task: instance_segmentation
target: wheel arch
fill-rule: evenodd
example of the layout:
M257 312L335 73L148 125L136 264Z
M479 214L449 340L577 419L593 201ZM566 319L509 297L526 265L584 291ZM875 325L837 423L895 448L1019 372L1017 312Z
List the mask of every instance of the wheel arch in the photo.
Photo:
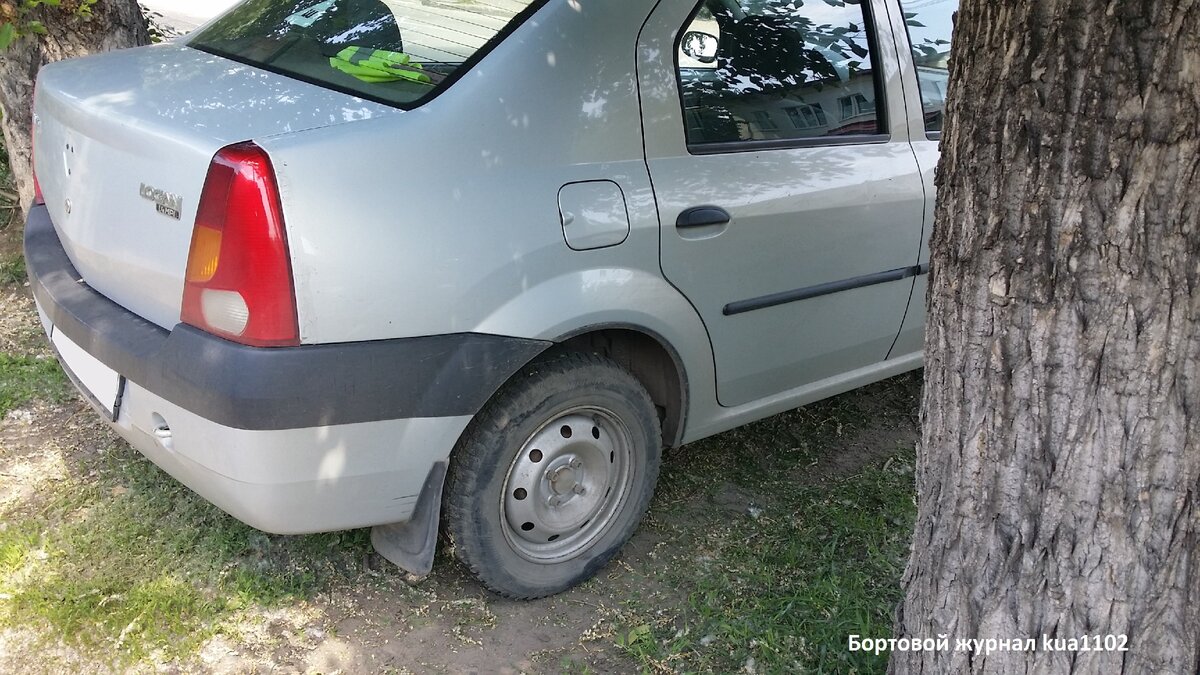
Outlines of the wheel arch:
M572 331L554 340L555 345L544 352L540 358L567 351L594 353L610 358L624 367L639 380L646 389L659 412L665 447L676 447L680 444L686 424L689 392L687 370L677 350L663 337L653 330L627 323L605 323L586 326Z
M663 426L664 446L679 446L689 424L697 423L697 404L702 412L710 407L709 383L714 381L712 347L705 327L693 305L656 271L624 266L599 266L576 270L532 286L492 312L470 330L486 334L522 336L551 343L546 352L583 351L611 356L642 382L658 406L664 407Z
M669 342L655 331L628 323L611 322L590 325L573 330L552 341L552 345L529 361L532 362L566 352L593 353L608 357L629 371L646 389L659 412L663 443L666 447L676 447L681 444L685 429L689 398L688 375L681 356ZM455 461L455 454L476 420L472 420L463 431L446 459L435 464L427 478L412 519L406 522L374 527L372 531L372 545L384 557L403 569L422 577L432 569L443 506L443 489L449 465ZM498 395L503 385L487 399Z

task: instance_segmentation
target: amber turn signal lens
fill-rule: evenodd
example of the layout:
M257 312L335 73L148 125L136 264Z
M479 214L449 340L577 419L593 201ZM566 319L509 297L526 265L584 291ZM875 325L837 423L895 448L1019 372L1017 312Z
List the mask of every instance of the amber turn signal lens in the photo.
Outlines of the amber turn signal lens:
M221 231L202 226L195 226L186 272L186 282L204 283L211 280L215 275L219 262L222 237Z

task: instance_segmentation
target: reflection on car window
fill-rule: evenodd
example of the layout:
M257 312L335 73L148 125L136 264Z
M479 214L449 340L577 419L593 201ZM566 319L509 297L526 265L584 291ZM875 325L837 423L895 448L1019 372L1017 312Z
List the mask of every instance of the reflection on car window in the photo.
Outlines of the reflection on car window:
M792 0L703 0L681 33L677 62L688 144L697 144L870 135L884 133L876 106L877 84L872 60L869 24L861 1L798 3Z
M902 3L906 25L908 29L913 57L917 72L927 132L938 132L942 131L949 60L951 48L952 19L960 0L909 0Z
M404 104L420 100L433 91L522 16L541 2L526 0L248 0L194 35L188 45L259 67L391 103Z

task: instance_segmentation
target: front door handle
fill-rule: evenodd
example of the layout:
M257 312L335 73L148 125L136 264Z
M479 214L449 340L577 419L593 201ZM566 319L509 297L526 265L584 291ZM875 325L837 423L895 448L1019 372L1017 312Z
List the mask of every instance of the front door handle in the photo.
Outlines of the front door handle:
M715 206L697 206L685 210L677 217L676 228L695 228L709 226L727 225L731 220L730 214L722 208Z

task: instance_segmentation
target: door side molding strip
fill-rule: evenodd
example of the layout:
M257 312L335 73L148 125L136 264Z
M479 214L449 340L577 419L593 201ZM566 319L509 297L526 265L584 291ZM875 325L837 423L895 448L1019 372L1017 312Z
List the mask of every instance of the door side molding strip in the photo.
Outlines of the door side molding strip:
M780 292L730 303L723 308L723 315L730 316L836 293L879 284L897 281L916 276L927 274L929 270L929 263L923 263L918 265L879 272L787 291Z

